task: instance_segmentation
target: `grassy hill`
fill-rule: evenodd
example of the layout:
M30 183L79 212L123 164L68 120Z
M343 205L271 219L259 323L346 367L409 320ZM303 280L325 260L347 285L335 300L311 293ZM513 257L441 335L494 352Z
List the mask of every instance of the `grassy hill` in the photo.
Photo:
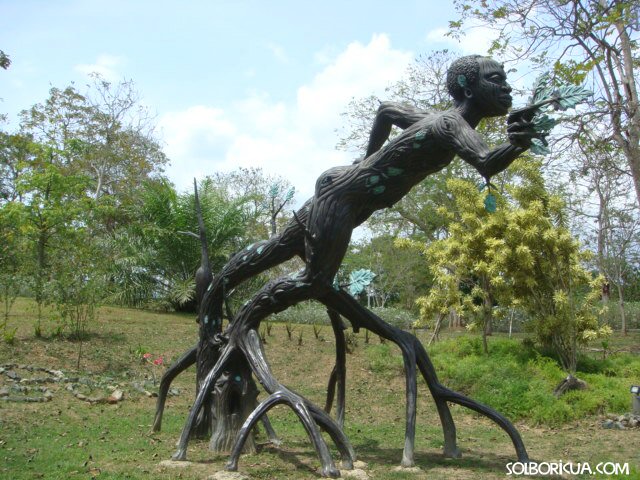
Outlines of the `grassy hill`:
M150 432L156 399L148 396L166 365L196 342L196 326L193 316L155 313L108 307L101 308L85 342L46 337L55 327L55 322L44 322L44 338L34 338L35 308L28 300L20 299L9 322L17 330L14 344L0 343L0 388L10 393L0 405L0 479L89 479L203 479L224 467L226 457L209 453L206 442L191 441L188 466L176 468L160 465L171 456L193 398L195 373L192 368L176 380L174 395L168 398L162 433ZM557 401L550 391L564 376L554 361L520 339L491 338L491 356L482 356L478 339L466 334L454 334L429 349L442 382L498 409L514 420L534 461L627 462L638 475L640 430L606 430L600 426L603 413L624 413L630 406L629 384L640 383L639 333L613 340L611 350L625 350L602 360L598 351L582 360L579 375L591 385L587 391L572 393ZM441 457L442 436L435 408L423 383L419 387L416 451L417 472L397 471L404 441L404 383L400 350L371 336L366 344L364 332L351 336L354 352L348 356L346 432L372 479L431 479L504 478L507 463L516 460L509 438L493 424L458 406L452 407L463 458L454 460ZM281 382L322 405L329 372L333 365L333 337L329 326L272 323L265 348L274 371ZM289 409L278 406L270 417L283 443L278 449L266 443L263 436L259 453L241 457L240 471L253 479L316 479L319 463L302 427ZM124 391L124 399L114 404L102 403L115 390ZM156 367L141 358L146 351L165 363ZM51 400L44 402L6 401L27 397L40 400L48 390ZM60 370L61 381L51 382L52 370ZM286 328L294 329L289 341ZM23 380L9 378L9 371ZM425 341L426 333L417 333Z

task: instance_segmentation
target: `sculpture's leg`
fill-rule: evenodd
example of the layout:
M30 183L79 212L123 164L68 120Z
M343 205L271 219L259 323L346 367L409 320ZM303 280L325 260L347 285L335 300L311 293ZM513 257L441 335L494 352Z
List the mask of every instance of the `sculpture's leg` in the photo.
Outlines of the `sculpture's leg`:
M260 418L266 433L269 440L273 445L278 446L281 444L281 440L278 437L268 417L269 416L264 415L264 416Z
M285 401L296 411L315 447L321 462L323 475L335 476L340 475L332 461L327 447L309 411L312 406L298 395L289 391L276 381L265 359L257 331L261 321L269 315L283 310L301 301L320 296L331 288L331 282L339 266L348 245L351 231L344 231L339 221L325 229L313 229L318 233L314 237L312 232L306 232L313 240L312 244L306 243L307 267L303 273L294 278L286 277L270 282L247 303L242 308L229 328L230 342L236 343L244 352L253 372L268 393L285 392ZM333 438L338 440L338 447L348 458L352 457L351 450L343 444L346 438L328 415L318 409L314 416L322 423ZM335 199L329 199L318 206L321 210L334 207ZM333 242L331 246L321 240L323 235L331 235ZM260 412L266 411L269 407L267 403Z
M339 451L345 468L352 469L352 464L355 459L355 454L347 438L334 420L321 409L312 403L300 396L316 421L331 437ZM269 372L271 378L274 378L267 363L263 347L259 336L254 329L246 336L244 344L247 346L247 357L251 364L255 364L256 368L264 372ZM287 390L287 388L277 382L278 390Z
M445 449L447 444L447 437L450 437L449 442L455 442L455 426L451 417L448 407L444 413L440 411L440 405L445 404L449 401L471 409L487 417L493 421L499 426L510 436L520 462L528 462L528 456L526 449L519 433L510 421L500 414L491 408L461 394L444 387L438 380L437 375L425 349L419 341L415 339L418 366L430 389L438 407L441 418L445 417L442 423L445 436ZM450 456L459 456L457 448L449 452Z
M160 382L158 397L156 405L156 412L153 425L153 431L157 432L161 430L162 417L167 396L172 381L182 372L191 366L195 364L196 360L197 347L196 345L182 355L179 359L175 361L163 375Z
M342 428L344 427L346 376L346 342L344 332L345 327L339 314L335 310L329 309L327 311L330 318L336 342L336 363L331 375L327 391L327 400L325 406L325 412L330 413L333 401L336 382L338 387L337 397L336 418L338 425Z
M249 246L234 255L213 280L206 293L206 300L207 304L204 310L212 319L222 315L222 304L225 290L231 290L243 281L287 260L296 255L304 258L305 250L305 235L303 225L308 222L310 201L297 211L296 218L290 222L279 236ZM336 336L336 366L333 370L329 380L327 399L325 410L330 411L334 399L336 382L338 386L338 403L336 416L341 426L344 422L345 394L345 342L342 321L339 328L332 323L333 329ZM277 438L269 432L274 432L265 424L266 429L272 441L277 442Z
M231 344L227 344L222 349L215 365L208 374L204 380L192 407L178 443L178 447L176 453L171 457L175 460L186 460L186 454L187 446L191 432L195 424L198 414L202 407L207 393L218 378L234 354L236 354L236 348Z
M411 342L416 356L417 363L433 395L439 410L445 436L445 452L456 453L457 449L455 442L455 427L446 402L449 401L464 406L484 415L495 422L509 435L514 445L519 461L528 461L528 456L520 435L511 422L491 408L447 388L440 384L432 364L422 344L412 335L388 324L374 314L358 304L350 295L342 291L332 291L325 299L328 305L332 306L351 321L397 343L404 350L403 346L397 340L404 339L403 343Z
M519 461L525 463L529 463L529 457L521 437L518 431L508 419L488 406L469 398L457 392L448 389L442 385L438 385L440 390L439 395L442 399L455 403L475 411L485 416L493 421L509 435L514 446Z
M234 254L225 265L219 274L215 276L208 288L204 300L205 306L204 310L212 319L221 316L222 312L223 292L231 290L244 281L288 260L297 255L304 258L304 232L300 224L296 221L291 221L284 229L280 235L253 244ZM308 216L308 201L298 212L298 218L305 223Z
M416 356L412 338L409 334L386 323L362 306L352 297L345 292L333 290L320 300L330 308L333 308L348 319L356 327L366 328L384 338L396 343L402 351L405 369L406 389L406 410L405 443L401 464L406 467L414 466L415 425L416 419L417 384L416 373Z
M346 468L352 468L355 455L346 437L332 419L318 408L299 395L278 383L275 379L266 360L259 336L255 330L250 330L243 338L242 347L250 364L259 380L271 395L256 408L248 418L240 431L226 468L236 470L238 459L249 433L257 421L274 406L283 403L289 405L299 417L317 452L322 464L322 476L339 476L339 471L335 468L327 447L317 428L316 422L329 433L339 450Z

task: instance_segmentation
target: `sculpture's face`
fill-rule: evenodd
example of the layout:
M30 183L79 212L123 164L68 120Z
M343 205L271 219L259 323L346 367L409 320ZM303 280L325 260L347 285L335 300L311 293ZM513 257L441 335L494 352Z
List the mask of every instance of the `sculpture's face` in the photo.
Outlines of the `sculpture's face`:
M502 65L490 58L478 58L479 71L478 80L475 85L470 88L472 92L475 106L480 110L483 116L501 116L507 113L512 104L512 98L510 94L512 89L506 80L506 74Z

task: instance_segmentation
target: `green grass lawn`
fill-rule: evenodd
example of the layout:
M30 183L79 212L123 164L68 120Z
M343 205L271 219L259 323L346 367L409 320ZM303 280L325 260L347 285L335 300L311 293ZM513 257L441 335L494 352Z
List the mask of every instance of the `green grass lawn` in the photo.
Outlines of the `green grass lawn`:
M91 404L75 397L62 383L46 383L54 397L47 403L0 402L0 478L13 479L204 479L223 468L227 457L211 453L205 441L191 441L188 465L182 468L164 467L161 462L170 458L193 399L195 373L192 368L173 382L180 394L169 397L161 433L150 432L156 401L133 387L133 382L153 390L153 377L161 375L163 367L153 367L139 358L143 350L165 358L167 364L196 342L197 329L193 316L155 313L108 307L102 308L84 343L77 371L80 343L46 337L55 324L44 322L45 338L34 338L35 309L30 301L19 299L9 326L18 329L14 344L0 343L0 365L17 365L11 369L27 380L45 376L45 372L20 369L25 366L63 370L67 377L77 377L76 388L89 397L104 397L114 388L122 388L126 397L117 404ZM519 428L532 459L539 461L608 462L629 463L636 479L640 462L640 431L605 430L600 425L603 413L624 413L630 404L628 382L640 383L639 333L611 342L621 351L602 362L598 351L582 360L579 375L590 383L590 389L556 401L549 392L563 375L554 363L516 339L490 338L491 357L481 355L478 340L466 334L454 334L429 349L442 382L503 411ZM460 407L452 406L463 458L452 460L441 456L442 436L435 408L423 383L419 389L416 460L419 472L397 471L404 441L404 383L400 350L372 336L366 345L363 332L358 333L355 353L348 355L346 432L371 479L504 479L507 463L516 459L507 435L488 421ZM265 349L278 380L321 405L334 355L331 327L323 326L316 339L312 325L297 325L289 342L284 324L274 323ZM238 470L253 479L317 479L318 461L304 431L293 413L285 407L278 407L269 415L283 444L276 449L259 436L259 452L242 456ZM21 384L32 389L28 392L12 391L12 395L42 396L36 388L45 384ZM0 375L0 388L15 386L6 374ZM425 341L427 334L417 333Z

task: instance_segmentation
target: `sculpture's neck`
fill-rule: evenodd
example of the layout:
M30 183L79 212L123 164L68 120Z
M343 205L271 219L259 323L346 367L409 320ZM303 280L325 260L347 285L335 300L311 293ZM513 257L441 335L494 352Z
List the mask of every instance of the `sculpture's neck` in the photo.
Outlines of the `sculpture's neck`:
M472 128L475 129L483 117L476 108L472 108L468 102L462 102L456 105L456 109Z

